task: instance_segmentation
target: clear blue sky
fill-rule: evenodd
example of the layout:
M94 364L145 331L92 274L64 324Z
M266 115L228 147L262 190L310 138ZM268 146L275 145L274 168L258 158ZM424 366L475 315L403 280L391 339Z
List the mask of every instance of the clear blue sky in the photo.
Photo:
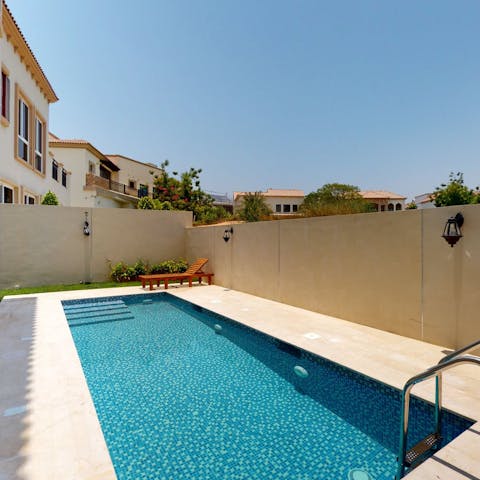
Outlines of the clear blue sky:
M50 129L62 138L86 138L104 153L120 153L145 162L159 163L168 157L174 170L201 168L203 189L224 192L271 188L301 188L308 193L328 182L352 183L363 189L386 189L411 197L431 190L447 179L450 171L464 171L466 183L472 187L480 183L480 0L289 0L138 0L134 1L110 0L6 0L61 101L50 107Z

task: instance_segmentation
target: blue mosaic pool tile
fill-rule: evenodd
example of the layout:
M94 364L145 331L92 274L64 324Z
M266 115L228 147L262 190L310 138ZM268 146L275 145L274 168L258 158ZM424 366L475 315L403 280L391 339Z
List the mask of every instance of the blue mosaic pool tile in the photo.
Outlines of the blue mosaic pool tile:
M135 318L127 321L87 322L71 329L113 462L119 479L313 479L336 480L347 479L351 468L361 468L369 472L374 480L392 479L395 472L399 430L400 391L218 315L164 293L63 303L69 311L76 311L80 308L105 307L102 302L122 300ZM433 424L433 406L413 398L411 412L412 426L410 443L430 432ZM442 420L446 443L472 423L447 412ZM298 364L309 372L308 378L299 378L292 370ZM221 335L214 332L214 324L222 325Z

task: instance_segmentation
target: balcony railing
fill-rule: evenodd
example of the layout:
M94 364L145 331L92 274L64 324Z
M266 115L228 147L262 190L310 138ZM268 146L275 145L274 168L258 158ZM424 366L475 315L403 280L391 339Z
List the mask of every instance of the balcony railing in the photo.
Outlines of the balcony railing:
M132 188L127 185L89 173L86 173L86 186L97 186L104 189L113 191L136 197L141 197L149 194L147 190L146 194L144 190L139 190Z

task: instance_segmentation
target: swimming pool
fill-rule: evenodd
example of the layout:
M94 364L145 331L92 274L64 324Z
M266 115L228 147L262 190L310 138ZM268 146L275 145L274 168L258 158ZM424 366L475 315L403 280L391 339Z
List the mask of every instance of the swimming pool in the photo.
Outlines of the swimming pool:
M366 472L375 480L392 479L395 473L399 428L400 394L397 390L314 355L164 293L158 294L63 302L65 311L117 475L119 479L263 479L272 478L337 480L355 478L355 472ZM412 404L410 443L414 443L431 431L433 424L433 407L415 398ZM443 419L443 430L446 443L471 425L470 421L446 412ZM297 366L309 373L307 377L298 376L293 369Z

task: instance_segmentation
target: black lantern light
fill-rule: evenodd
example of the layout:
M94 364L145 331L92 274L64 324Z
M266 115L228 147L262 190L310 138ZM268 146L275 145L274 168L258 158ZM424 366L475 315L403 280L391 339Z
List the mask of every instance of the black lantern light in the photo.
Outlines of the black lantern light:
M223 236L224 241L227 242L228 242L231 237L231 236L233 233L233 227L228 228L230 229L225 229Z
M83 233L85 236L89 236L90 235L90 231L88 219L88 212L85 212L85 219L83 229Z
M442 236L452 248L457 242L463 236L461 232L461 228L464 222L464 218L461 213L457 213L456 215L449 218L446 223L444 229Z

